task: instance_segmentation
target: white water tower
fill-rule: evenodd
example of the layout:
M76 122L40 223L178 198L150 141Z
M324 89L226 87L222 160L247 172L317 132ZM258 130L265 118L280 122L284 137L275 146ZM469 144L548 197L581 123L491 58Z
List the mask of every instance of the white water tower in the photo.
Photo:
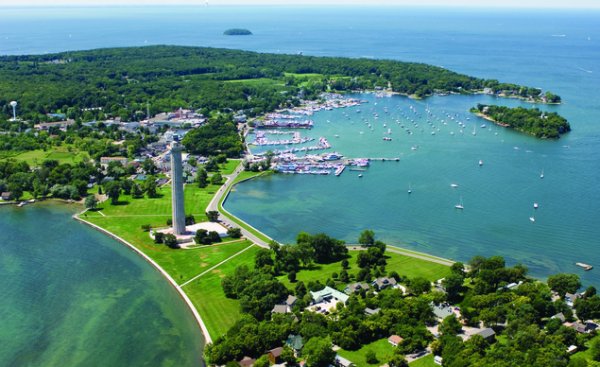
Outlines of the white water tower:
M18 101L11 101L10 104L12 106L13 112L13 121L16 121L16 107L18 103L16 102Z

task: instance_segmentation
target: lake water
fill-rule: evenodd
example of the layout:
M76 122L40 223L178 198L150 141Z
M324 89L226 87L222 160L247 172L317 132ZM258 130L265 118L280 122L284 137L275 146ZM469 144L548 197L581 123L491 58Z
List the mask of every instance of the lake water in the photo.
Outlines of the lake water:
M72 219L73 208L60 205L38 204L21 208L0 206L0 293L2 297L0 304L0 366L142 366L197 366L201 363L203 339L191 312L169 283L152 267L125 246Z
M30 54L105 47L168 44L222 47L269 52L396 59L429 63L471 75L549 89L563 97L564 105L546 107L567 117L574 131L557 141L545 141L506 131L477 127L482 123L472 117L467 122L468 109L478 102L490 102L488 97L435 97L419 102L404 98L370 99L361 113L330 111L315 115L316 127L309 134L328 137L336 150L348 156L400 156L401 162L374 163L361 179L348 170L340 177L273 176L241 184L226 203L226 208L279 241L291 242L299 231L322 232L353 242L363 228L372 228L383 241L463 261L476 254L505 256L511 262L524 262L538 277L561 271L580 273L586 283L600 285L599 219L600 187L600 96L600 15L599 11L469 10L402 8L206 7L0 8L0 54ZM0 365L142 365L190 365L199 359L201 339L194 321L173 289L147 264L119 244L71 220L66 209L38 207L32 208L0 208L0 274L4 276L0 288L5 299L0 306ZM469 126L461 136L454 125L436 124L436 136L425 130L408 136L395 121L408 111L411 104L422 114L427 105L435 113L456 113ZM248 37L225 37L221 32L230 27L248 27L255 35ZM372 114L374 108L380 112L377 124L371 119L375 132L367 131L361 119ZM585 273L572 264L577 261L589 262L597 268ZM393 140L385 144L380 138L391 127ZM458 213L453 207L463 196L465 209ZM518 101L494 100L500 104L519 105ZM534 215L532 202L541 203ZM409 183L414 193L406 194ZM542 168L546 178L538 178ZM478 135L471 134L473 124Z

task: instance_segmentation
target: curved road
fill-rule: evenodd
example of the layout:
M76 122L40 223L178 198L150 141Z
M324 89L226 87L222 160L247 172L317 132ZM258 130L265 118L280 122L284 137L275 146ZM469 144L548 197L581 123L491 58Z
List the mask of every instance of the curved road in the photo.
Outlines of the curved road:
M243 236L257 245L265 248L269 248L269 243L259 238L248 230L229 219L228 216L234 216L233 215L219 208L219 204L222 198L227 195L238 175L244 170L242 162L241 161L232 174L228 175L224 175L226 181L219 189L207 207L206 211L218 211L220 214L219 221L229 227L240 227ZM245 225L254 229L255 231L260 232L260 231L246 223ZM263 232L263 236L268 237Z

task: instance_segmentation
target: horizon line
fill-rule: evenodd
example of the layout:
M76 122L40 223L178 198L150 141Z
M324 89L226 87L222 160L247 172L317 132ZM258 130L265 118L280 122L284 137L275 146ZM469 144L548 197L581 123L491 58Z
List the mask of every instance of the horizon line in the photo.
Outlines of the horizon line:
M387 7L402 8L432 8L455 9L479 9L534 10L600 10L600 2L595 5L589 4L558 4L554 3L534 4L529 3L525 0L522 4L508 3L501 3L489 4L480 2L467 4L463 3L448 4L432 3L397 3L391 4L379 1L367 4L360 2L349 1L344 4L340 4L332 0L324 2L315 2L299 0L282 4L269 2L268 0L259 0L251 5L240 0L217 4L211 4L207 1L205 4L193 3L182 0L170 4L156 3L145 4L137 2L113 3L105 1L101 1L82 4L72 3L56 3L52 4L44 3L42 4L33 2L17 4L11 3L7 4L3 4L4 1L0 0L0 9L19 8L111 8L138 7L154 7L158 8L173 7L184 7L213 8L243 6L244 7L313 7L317 8L332 7L347 8L351 7L370 8L383 8Z

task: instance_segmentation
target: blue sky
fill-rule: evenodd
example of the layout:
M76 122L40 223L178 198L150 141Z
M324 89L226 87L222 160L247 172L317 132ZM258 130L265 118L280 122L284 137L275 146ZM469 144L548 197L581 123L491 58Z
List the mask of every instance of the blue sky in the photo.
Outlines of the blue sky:
M419 6L445 6L490 7L527 8L561 8L572 9L591 8L600 9L600 0L474 0L208 0L209 5L291 5L295 4L304 5L363 5L367 6L376 5ZM64 5L162 5L184 4L189 5L204 5L207 0L0 0L0 6L41 6Z

